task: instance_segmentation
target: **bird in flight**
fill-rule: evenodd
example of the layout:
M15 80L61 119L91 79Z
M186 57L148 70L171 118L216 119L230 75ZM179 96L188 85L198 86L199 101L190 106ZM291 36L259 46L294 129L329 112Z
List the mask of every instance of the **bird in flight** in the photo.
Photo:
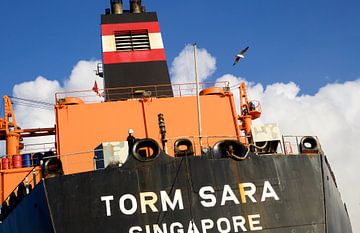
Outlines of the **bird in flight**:
M234 61L233 66L237 64L240 60L240 59L245 58L244 55L247 51L249 48L249 46L247 46L247 47L243 49L240 53L237 54Z

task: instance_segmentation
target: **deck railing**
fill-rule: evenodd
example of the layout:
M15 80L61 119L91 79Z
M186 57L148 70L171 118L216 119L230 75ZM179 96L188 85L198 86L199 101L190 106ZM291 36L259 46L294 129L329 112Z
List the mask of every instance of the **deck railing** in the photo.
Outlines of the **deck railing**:
M30 143L24 144L24 149L22 150L22 154L33 153L39 152L52 151L56 151L55 142L46 142L44 143Z
M147 97L159 98L163 97L167 97L176 96L174 97L192 96L196 94L196 83L186 83L184 84L177 84L155 85L138 86L122 87L114 88L98 89L75 91L59 92L55 94L55 98L57 103L61 100L67 97L75 97L79 98L86 103L93 103L107 101L123 100L132 99L137 99ZM204 89L211 86L226 87L230 86L228 82L203 82L199 83L200 89Z

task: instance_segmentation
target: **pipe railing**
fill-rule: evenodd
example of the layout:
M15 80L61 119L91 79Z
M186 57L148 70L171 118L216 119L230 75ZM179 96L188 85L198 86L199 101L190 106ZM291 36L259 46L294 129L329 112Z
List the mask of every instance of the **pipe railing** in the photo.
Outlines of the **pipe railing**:
M154 98L170 97L175 96L175 97L192 96L196 95L196 83L186 83L182 84L169 84L157 85L135 86L112 88L105 88L94 90L81 90L75 91L59 92L55 94L56 104L67 97L76 97L82 99L86 103L91 103L100 102L107 101L118 100L137 99L149 97ZM199 84L202 89L212 86L226 87L230 84L227 82L203 82Z

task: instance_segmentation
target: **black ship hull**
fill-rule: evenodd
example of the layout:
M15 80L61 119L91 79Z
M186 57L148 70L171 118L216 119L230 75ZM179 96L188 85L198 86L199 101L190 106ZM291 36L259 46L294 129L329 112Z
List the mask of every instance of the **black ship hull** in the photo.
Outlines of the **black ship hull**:
M153 161L142 162L132 159L119 168L109 168L92 172L56 177L44 180L27 196L15 208L0 225L0 232L25 233L47 233L54 232L58 233L97 232L109 233L122 232L170 233L193 232L235 232L254 231L268 233L302 232L323 233L348 233L352 232L348 215L337 188L336 183L326 159L323 155L271 155L257 156L241 161L226 158L218 159L199 157L188 157L172 158L162 154Z

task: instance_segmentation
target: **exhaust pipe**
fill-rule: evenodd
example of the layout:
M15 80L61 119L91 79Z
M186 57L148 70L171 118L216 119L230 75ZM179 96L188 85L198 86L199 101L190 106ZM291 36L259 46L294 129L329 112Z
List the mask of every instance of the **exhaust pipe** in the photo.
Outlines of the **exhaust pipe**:
M142 13L143 11L143 7L141 5L141 0L130 0L130 12L133 13Z
M122 0L110 0L112 14L123 14L123 4Z

